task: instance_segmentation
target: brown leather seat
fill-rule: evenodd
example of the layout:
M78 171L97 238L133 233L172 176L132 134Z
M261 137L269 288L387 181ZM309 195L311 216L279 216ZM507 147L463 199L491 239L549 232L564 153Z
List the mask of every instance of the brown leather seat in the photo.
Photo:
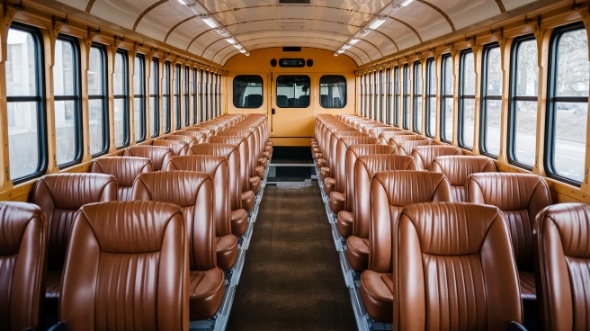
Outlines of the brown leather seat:
M407 156L377 154L360 156L356 162L354 168L354 191L352 200L353 206L353 214L350 225L345 228L340 224L337 225L341 233L350 228L350 233L347 237L347 249L346 253L348 261L353 269L359 272L363 271L368 268L369 250L369 238L371 223L371 203L370 199L371 191L371 183L375 174L379 172L394 170L416 170L416 166L413 158ZM377 145L380 146L388 146L386 145Z
M254 169L255 165L253 162L254 154L249 146L255 142L250 134L250 138L246 138L238 136L213 136L207 139L207 143L228 144L236 146L239 152L240 164L240 170L242 181L248 181L248 187L256 194L260 188L262 178L254 174L257 171Z
M232 214L229 196L229 169L226 158L222 156L206 155L190 155L186 156L175 156L171 158L165 171L184 170L208 173L211 177L213 181L214 205L213 205L216 228L216 236L221 237L229 235L241 236L245 232L248 225L248 212L243 209L235 210Z
M519 274L522 299L528 301L536 300L533 253L533 226L536 215L544 208L551 204L551 198L548 186L544 179L538 175L517 173L493 173L477 173L469 176L466 185L468 201L479 204L489 204L498 207L503 213L509 229Z
M208 174L188 171L171 171L148 173L140 175L134 186L132 195L135 200L150 200L173 203L179 206L187 226L190 269L191 270L189 283L190 319L194 320L210 318L216 313L222 300L225 289L224 284L224 274L217 264L217 243L215 235L215 226L213 218L213 184L211 178Z
M337 213L345 207L346 193L346 186L347 182L346 177L346 155L349 147L358 144L378 144L378 139L366 136L346 136L340 138L337 144L337 149L336 154L335 165L334 180L335 184L332 190L328 191L329 197L329 206L333 213ZM327 183L329 179L327 178L323 183Z
M355 189L354 178L355 174L354 173L355 164L359 156L377 154L394 154L396 149L392 146L377 144L356 144L349 147L346 153L345 160L345 176L346 184L344 198L345 196L344 206L342 210L337 213L337 226L342 237L347 238L352 232L353 212L353 197Z
M195 137L195 138L199 144L202 143L206 142L207 137L206 133L198 131L185 129L180 131L175 132L175 135L185 135Z
M474 173L492 172L496 172L496 166L493 160L484 156L441 156L433 159L431 171L443 173L450 182L453 201L458 202L467 202L467 196L465 184L469 176Z
M176 132L173 134L171 134L158 137L158 139L169 140L178 141L182 141L188 144L187 150L185 152L184 150L185 156L188 149L195 145L199 143L198 137L196 137L193 135L179 134L182 132ZM202 135L204 135L201 133L196 133Z
M168 147L171 149L173 156L182 156L187 155L189 149L189 145L187 142L180 140L171 140L158 138L152 141L153 146L163 146Z
M133 183L139 174L153 171L152 163L148 158L138 157L128 157L124 156L120 157L110 157L104 156L93 160L90 170L91 173L103 173L112 175L117 179L118 195L118 200L129 200Z
M165 165L173 155L172 151L169 147L165 146L141 145L137 145L126 148L124 152L124 156L128 156L143 157L150 159L152 163L153 171L160 171Z
M413 148L419 146L426 146L432 144L431 139L424 137L420 135L399 135L395 136L389 140L388 144L396 147L398 155L411 155Z
M393 238L392 231L396 229L403 208L413 203L450 201L450 186L443 174L421 171L388 171L375 173L371 185L371 217L369 231L369 252L368 269L362 272L361 279L360 293L366 309L370 317L377 321L384 322L392 321L393 303L393 285L391 281L391 275L393 271L392 258L392 245L396 245Z
M326 166L319 169L320 171L320 179L324 184L326 192L328 195L335 186L335 170L337 159L336 155L338 142L341 137L350 136L369 136L354 129L347 128L347 129L340 130L333 127L328 127L327 136L327 144L324 150L324 157L326 161Z
M454 156L463 155L462 150L456 146L448 145L428 145L424 146L414 146L411 155L415 159L418 170L432 171L432 163L436 157L443 156Z
M189 131L194 131L199 132L205 134L205 143L207 138L214 135L215 133L215 131L209 128L202 126L190 126L192 127L188 127L184 130Z
M46 216L38 206L28 203L2 201L0 205L0 319L3 330L40 330L42 326L42 300L44 296L46 270L48 227Z
M188 243L186 239L186 229L182 215L177 205L147 201L126 201L84 205L73 224L71 242L64 271L63 295L60 299L60 320L65 322L69 330L101 330L114 329L187 330L189 326L188 301Z
M232 213L238 213L241 215L233 215L232 219L239 216L244 217L243 212L239 209L243 209L248 212L252 210L255 204L255 193L250 188L250 183L247 172L247 168L240 166L247 160L235 145L231 144L209 143L206 143L193 146L188 154L195 155L208 155L223 156L227 159L229 168L230 188L230 200Z
M382 131L379 135L380 143L385 145L389 144L390 140L395 137L397 136L404 135L415 135L417 134L411 131L399 130L388 130L386 131Z
M59 174L45 175L39 179L33 189L31 202L39 205L47 217L49 228L48 251L47 259L48 263L47 283L45 295L47 299L56 300L60 295L62 273L66 251L70 238L71 225L78 210L85 204L97 202L113 201L117 199L117 185L115 177L107 174L85 173L61 173Z
M522 322L523 309L519 294L518 277L506 225L498 208L464 203L427 203L411 205L403 209L392 250L393 254L394 271L392 279L395 296L395 303L393 311L393 330L506 330L511 321Z
M581 203L563 203L550 206L544 209L537 215L534 227L534 240L536 268L538 279L537 295L539 302L539 315L543 330L590 330L590 312L586 303L590 302L588 270L590 270L590 205Z

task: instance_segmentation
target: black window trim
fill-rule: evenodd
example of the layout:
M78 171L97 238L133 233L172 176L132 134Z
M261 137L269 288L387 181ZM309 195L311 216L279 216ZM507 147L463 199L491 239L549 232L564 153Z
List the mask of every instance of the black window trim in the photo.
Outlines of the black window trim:
M134 100L139 99L141 106L140 113L139 111L140 118L138 119L134 117L134 122L138 120L141 122L139 126L140 130L140 134L139 138L136 138L136 142L141 142L145 141L147 128L146 127L146 94L145 87L146 83L145 79L146 67L145 54L137 53L135 58L139 60L141 66L139 74L140 88L140 93L136 94L134 92ZM134 70L137 74L137 66L134 65ZM137 134L137 132L134 133Z
M164 114L164 122L165 126L164 129L164 133L167 134L171 132L172 122L171 124L172 117L171 100L172 96L171 85L171 62L166 60L163 64L163 71L162 94L162 102ZM167 86L167 89L163 88ZM167 93L164 92L167 91Z
M323 75L321 76L319 81L320 87L321 88L323 79L334 78L341 78L345 85L345 94L348 88L346 78L342 75L336 75L330 74L328 75ZM344 98L343 103L341 107L329 106L327 106L323 105L321 97L320 98L320 106L325 109L342 109L346 107L347 103L347 95L345 95Z
M236 79L255 79L259 80L263 98L264 98L264 80L262 76L254 74L244 74L242 75L237 75L233 78L232 85L234 93L235 93L236 87ZM261 108L264 103L262 99L260 105L256 107L249 107L236 105L236 101L232 95L232 102L234 107L240 109L256 109ZM275 105L276 103L277 99L276 101L275 99Z
M198 77L199 73L198 72L198 68L194 67L192 70L193 82L192 86L193 108L193 119L192 124L197 124L198 122L198 109L199 111L198 104Z
M123 90L123 94L118 95L113 93L113 100L124 99L123 106L123 144L120 146L115 146L118 150L129 146L130 139L129 118L129 59L128 52L123 49L117 49L115 56L119 54L123 56L123 73L122 71L123 80L122 84Z
M182 97L181 99L182 79L182 67L180 63L176 63L174 67L174 89L173 94L175 102L175 112L174 116L175 120L175 130L180 130L182 126L182 110L181 103Z
M501 90L500 95L488 95L488 82L489 60L489 55L490 51L500 47L497 42L495 42L484 45L482 52L482 60L480 104L480 135L479 144L480 152L485 155L494 159L498 159L499 155L496 155L488 151L485 143L487 135L487 128L486 124L487 116L487 101L492 100L501 101L502 99Z
M436 109L431 109L430 99L434 97L436 103L436 92L433 94L429 93L433 90L436 91L436 85L434 89L431 88L431 73L434 73L435 79L435 85L437 83L436 76L436 62L434 56L426 59L426 93L425 118L425 126L424 131L427 136L432 138L435 137L436 131L436 120L434 124L435 132L430 132L431 119L431 112L434 111L436 117ZM431 72L431 68L435 69Z
M411 96L410 93L411 88L410 86L409 68L409 64L405 63L403 66L403 85L402 83L403 90L402 94L403 96L403 113L402 126L404 130L409 130L409 112L410 114L409 101Z
M450 95L446 94L446 83L449 78L446 74L446 60L450 58L451 69L453 66L453 59L451 53L441 55L441 77L440 106L440 138L442 142L452 143L453 137L447 137L446 134L446 100L450 98L450 99L454 100L454 85L453 88L453 94ZM453 127L453 123L451 123L451 136L454 132ZM450 79L454 79L451 76Z
M386 124L391 124L392 114L391 115L392 107L392 99L391 101L393 94L392 88L391 73L391 67L387 67L385 71L386 89L386 97L385 95L386 101L385 120Z
M412 128L414 132L421 134L423 130L418 128L418 112L422 112L422 109L417 109L417 99L422 98L424 85L423 83L421 90L417 95L417 84L422 81L422 70L423 70L421 61L418 60L413 62L413 79L414 77L412 96L413 100L412 107L413 108L412 113L413 123ZM421 73L420 77L416 77L416 73L418 66L420 69L420 73ZM420 127L423 123L419 123ZM424 100L421 101L424 102Z
M185 111L184 118L185 116L184 126L186 127L190 126L190 71L190 67L187 65L185 65L183 74L184 80L184 93Z
M400 125L399 120L400 110L399 108L401 99L400 78L399 72L400 70L398 65L394 69L394 106L393 104L394 111L393 109L394 115L394 126L398 127L399 129Z
M103 139L102 150L96 153L90 155L94 158L103 155L107 154L109 150L110 144L110 138L109 140L110 132L109 118L108 95L108 83L107 74L108 70L107 65L107 49L105 45L99 43L93 42L90 48L95 48L100 51L101 56L101 60L103 72L101 73L102 77L102 85L101 87L102 91L102 95L94 95L88 94L88 100L102 100L103 132Z
M466 56L469 54L473 54L475 60L475 55L471 48L464 49L460 51L459 65L459 73L458 114L458 146L466 150L473 151L474 140L471 147L465 144L464 137L464 116L465 108L464 104L466 99L471 99L475 101L475 94L471 95L465 94L465 75L467 74L465 70L465 66Z
M160 133L160 86L159 58L153 57L150 62L151 67L150 70L150 79L154 79L149 85L154 84L154 92L149 94L150 99L155 97L154 108L149 111L152 112L154 121L153 126L155 130L151 133L151 137L154 138L158 137ZM154 71L154 65L156 70Z

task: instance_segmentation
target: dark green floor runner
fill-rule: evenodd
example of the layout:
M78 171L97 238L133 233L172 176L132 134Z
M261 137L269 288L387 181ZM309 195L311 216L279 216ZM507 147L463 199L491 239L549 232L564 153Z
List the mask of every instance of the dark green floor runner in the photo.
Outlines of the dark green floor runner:
M333 241L318 187L314 186L302 188L286 188L267 186L264 193L245 264L231 312L227 330L356 330L356 325L348 292L343 280L338 257Z

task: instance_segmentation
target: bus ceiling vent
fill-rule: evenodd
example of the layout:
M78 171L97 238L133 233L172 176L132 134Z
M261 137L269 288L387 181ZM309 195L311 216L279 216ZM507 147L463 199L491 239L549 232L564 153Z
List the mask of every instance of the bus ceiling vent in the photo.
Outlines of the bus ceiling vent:
M301 52L301 47L289 46L285 47L283 47L283 52Z

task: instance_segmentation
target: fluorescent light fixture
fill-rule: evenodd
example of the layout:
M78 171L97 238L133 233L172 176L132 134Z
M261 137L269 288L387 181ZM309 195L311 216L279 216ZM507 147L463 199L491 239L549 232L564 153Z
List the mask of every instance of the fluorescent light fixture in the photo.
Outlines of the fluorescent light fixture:
M363 36L367 35L371 30L368 28L363 28L365 29L360 30L358 34L358 36L362 37Z
M374 20L368 25L368 29L374 30L376 29L383 24L386 20L386 18L384 17L379 17Z
M346 50L350 49L352 47L350 45L346 44L344 45L343 45L341 49Z
M237 44L233 44L233 47L237 49L238 50L244 49L243 48L240 44L236 43Z
M353 45L357 44L360 40L358 38L355 38L351 39L348 43L349 45Z
M237 41L232 37L225 39L228 43L233 45L237 44Z
M247 51L246 50L242 48L243 49L238 50L241 52L239 53L245 54Z
M251 53L247 52L243 54L246 56L250 56L250 54Z
M342 48L338 50L337 53L340 54L344 53L345 50Z
M396 2L392 5L394 9L397 9L408 6L409 4L413 2L413 0L401 0Z
M181 4L187 6L194 6L196 3L196 1L194 0L176 0Z
M221 27L220 27L216 29L216 31L220 36L225 37L229 37L230 35L227 30Z
M202 21L210 27L210 28L215 29L219 27L219 25L216 20L212 17L208 16L203 16L202 19Z

